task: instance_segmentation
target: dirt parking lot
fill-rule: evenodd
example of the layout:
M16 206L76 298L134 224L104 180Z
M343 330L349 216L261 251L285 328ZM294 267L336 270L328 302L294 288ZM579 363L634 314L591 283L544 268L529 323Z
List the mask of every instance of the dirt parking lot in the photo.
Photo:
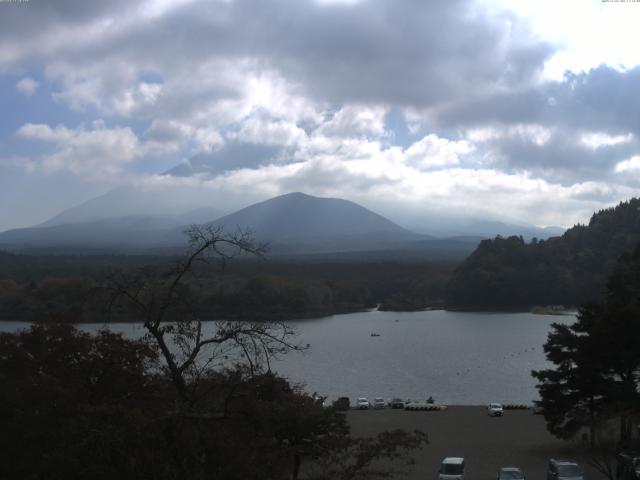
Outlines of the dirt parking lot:
M463 456L467 465L465 480L495 480L498 468L502 466L516 466L523 469L528 480L546 480L546 469L549 458L577 460L583 469L588 480L597 480L604 477L590 467L579 455L575 444L559 440L547 433L543 416L534 414L529 410L508 410L502 418L487 417L486 407L470 406L455 406L440 412L415 412L387 409L381 410L349 411L347 415L354 435L361 436L370 436L382 431L400 428L407 430L420 429L428 433L430 444L414 454L415 465L409 467L407 474L396 478L411 480L437 480L437 471L442 458L449 456Z

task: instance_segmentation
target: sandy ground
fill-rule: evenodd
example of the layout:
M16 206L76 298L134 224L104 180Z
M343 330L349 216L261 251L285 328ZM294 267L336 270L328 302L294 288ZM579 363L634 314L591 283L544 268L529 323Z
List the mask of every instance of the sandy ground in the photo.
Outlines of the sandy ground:
M392 409L361 411L350 410L347 414L354 436L370 436L382 431L400 428L407 430L420 429L428 433L430 444L414 454L415 465L408 467L407 474L396 477L403 479L437 480L437 474L440 462L445 456L461 456L465 458L466 466L465 480L495 480L499 466L516 466L523 469L528 480L546 480L546 469L549 458L576 460L580 464L588 480L597 480L603 478L601 474L589 467L577 451L575 444L559 440L547 433L543 416L533 414L528 410L510 410L501 418L488 417L485 407L454 406L445 411L437 412L414 412Z

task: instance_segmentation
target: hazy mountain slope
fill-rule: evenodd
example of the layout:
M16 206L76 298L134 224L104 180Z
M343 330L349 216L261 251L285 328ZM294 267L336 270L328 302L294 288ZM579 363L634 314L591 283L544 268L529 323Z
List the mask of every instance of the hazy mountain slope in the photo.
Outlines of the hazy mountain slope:
M136 216L129 216L76 223L39 227L16 229L0 233L0 245L16 247L101 247L135 245L139 246L164 244L166 233L180 227L181 223L174 219Z
M252 229L258 238L271 241L326 240L332 237L370 237L379 240L391 240L395 241L413 239L426 238L401 227L387 219L353 202L334 198L320 198L300 193L291 193L255 204L216 220L215 224L231 228L239 227Z
M533 225L512 224L499 221L478 221L462 227L460 230L464 235L471 235L484 236L490 238L500 235L504 237L509 236L522 236L526 239L538 238L546 239L553 236L562 235L565 230L559 227L554 227L540 228Z
M224 214L224 210L206 206L205 200L182 196L180 191L167 190L155 191L147 191L139 190L131 186L117 188L74 207L68 209L39 225L41 227L78 223L103 219L138 216L174 218L179 224L200 223L211 221Z
M338 199L317 198L299 193L293 193L255 204L211 223L222 225L230 231L238 227L252 229L258 241L270 241L273 254L302 254L347 251L383 250L404 248L405 243L428 238L404 229L383 217L352 202ZM123 247L130 246L154 248L185 245L184 229L191 223L202 223L204 218L211 222L212 209L199 209L177 217L154 217L133 215L120 217L19 229L0 233L0 245L15 247ZM74 215L73 219L77 220L83 216Z
M167 171L163 174L179 177L188 177L196 175L204 175L210 177L229 171L237 169L240 164L245 168L254 168L272 162L274 157L281 151L278 147L245 143L230 142L220 149L213 152L200 153L181 163Z
M502 238L482 241L478 247L456 270L448 288L447 301L448 307L469 309L488 308L528 308L535 305L548 305L559 304L577 306L587 302L600 300L608 276L619 257L624 253L631 252L640 242L640 199L634 199L594 214L588 225L577 225L568 230L561 236L542 241L527 243L518 237Z

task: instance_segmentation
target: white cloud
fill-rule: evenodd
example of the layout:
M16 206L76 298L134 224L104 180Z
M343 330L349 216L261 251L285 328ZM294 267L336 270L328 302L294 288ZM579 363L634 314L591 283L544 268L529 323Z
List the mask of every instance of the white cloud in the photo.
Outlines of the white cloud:
M596 150L602 147L612 146L631 142L633 139L633 134L620 135L614 136L601 132L591 132L582 135L580 139L581 143L592 150Z
M579 220L585 221L593 211L611 203L612 196L623 198L631 193L631 189L608 185L602 182L586 182L565 186L534 177L526 173L507 173L488 168L444 168L433 171L424 171L406 163L403 152L396 147L383 148L375 141L341 150L322 154L290 164L274 164L231 171L210 179L201 178L202 185L216 192L248 192L263 199L297 189L320 196L335 196L361 202L366 205L379 204L394 205L401 209L410 208L488 217L505 217L525 219L539 225L554 225L569 226ZM357 154L369 151L366 159Z
M532 143L538 146L542 146L548 143L553 134L553 129L540 124L513 124L502 126L489 126L471 129L467 131L465 135L467 139L473 142L485 142L503 139L518 139L522 141Z
M154 105L158 100L163 88L162 84L156 83L139 82L131 88L126 89L119 95L113 98L112 105L113 113L123 116L130 116L144 108Z
M405 153L407 157L406 161L410 164L422 168L449 166L458 165L462 156L471 153L473 149L472 145L466 141L452 141L445 138L441 138L434 134L429 134L406 149Z
M59 125L53 128L45 124L25 124L16 132L17 136L24 139L40 141L53 144L55 148L54 153L43 155L39 160L40 168L46 172L65 171L93 179L105 178L120 173L125 165L153 151L156 146L152 144L142 144L130 128L106 128L102 122L96 120L89 131L82 127L75 129L70 129L63 125Z
M21 93L27 96L31 96L35 93L39 86L39 83L30 77L25 77L16 83L16 90Z
M294 189L361 200L386 199L392 204L424 203L440 208L473 208L549 224L569 224L567 218L626 194L624 173L640 169L636 138L631 134L637 73L618 80L608 69L562 82L545 82L540 73L563 80L564 68L580 70L604 58L609 63L620 57L627 68L638 58L637 42L612 42L610 38L636 38L634 5L597 5L593 2L543 0L532 6L510 0L483 9L484 2L455 0L434 4L410 0L391 10L386 1L319 0L315 1L283 0L270 5L260 0L204 2L155 0L150 2L86 3L69 8L31 9L28 14L0 18L0 71L25 72L33 65L43 70L56 102L86 115L105 118L111 127L98 123L88 128L29 123L17 130L21 139L46 143L51 151L34 159L9 155L0 165L28 170L67 171L94 179L131 172L130 165L150 154L176 152L176 160L241 142L278 147L286 153L253 163L230 157L222 175L179 180L156 174L148 184L183 182L183 186L267 196ZM388 143L404 136L385 130L385 115L390 111L403 112L409 133L425 136L411 145L392 146ZM30 96L40 87L27 76L15 85L18 92ZM594 36L601 9L607 32L620 20L620 33ZM140 139L128 125L148 127ZM609 88L617 80L628 87ZM456 115L456 105L470 108ZM561 180L553 172L570 172ZM482 165L469 161L487 159Z
M557 46L557 50L545 65L545 77L561 81L567 69L574 72L587 71L604 63L615 68L631 68L640 64L640 53L636 47L640 42L640 33L637 26L640 22L640 11L637 4L630 2L614 2L574 0L538 0L534 2L523 2L519 0L482 0L486 8L495 9L508 8L529 23L536 34L552 42Z
M192 144L195 152L209 152L219 149L224 143L224 139L217 128L211 127L197 127L187 123L171 120L154 120L144 134L147 143L154 143L161 149L167 152L177 151L182 148L190 152L188 147Z
M367 135L383 135L385 132L385 116L388 110L387 108L379 106L372 106L352 104L346 104L332 115L329 120L323 123L317 131L317 133L327 136L337 136L341 137Z
M190 135L196 142L199 151L210 151L219 149L224 143L224 139L216 128L202 127L189 129Z
M243 142L268 145L291 146L298 145L304 142L307 138L306 132L291 121L274 118L264 112L258 111L242 121L240 128L237 132L231 132L227 134L227 138Z
M28 157L14 155L7 158L0 157L0 167L23 169L25 171L30 173L36 171L37 165L33 160Z
M636 155L626 160L619 162L615 167L615 172L618 173L636 172L640 172L640 155Z

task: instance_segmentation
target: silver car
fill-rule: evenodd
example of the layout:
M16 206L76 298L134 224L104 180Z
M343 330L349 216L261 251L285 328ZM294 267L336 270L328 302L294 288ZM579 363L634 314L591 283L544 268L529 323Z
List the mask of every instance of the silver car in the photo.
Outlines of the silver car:
M576 462L570 461L550 459L549 461L547 473L547 480L584 480L585 478L583 472Z
M503 467L498 470L497 476L497 480L525 480L526 478L525 474L520 468L516 467Z

